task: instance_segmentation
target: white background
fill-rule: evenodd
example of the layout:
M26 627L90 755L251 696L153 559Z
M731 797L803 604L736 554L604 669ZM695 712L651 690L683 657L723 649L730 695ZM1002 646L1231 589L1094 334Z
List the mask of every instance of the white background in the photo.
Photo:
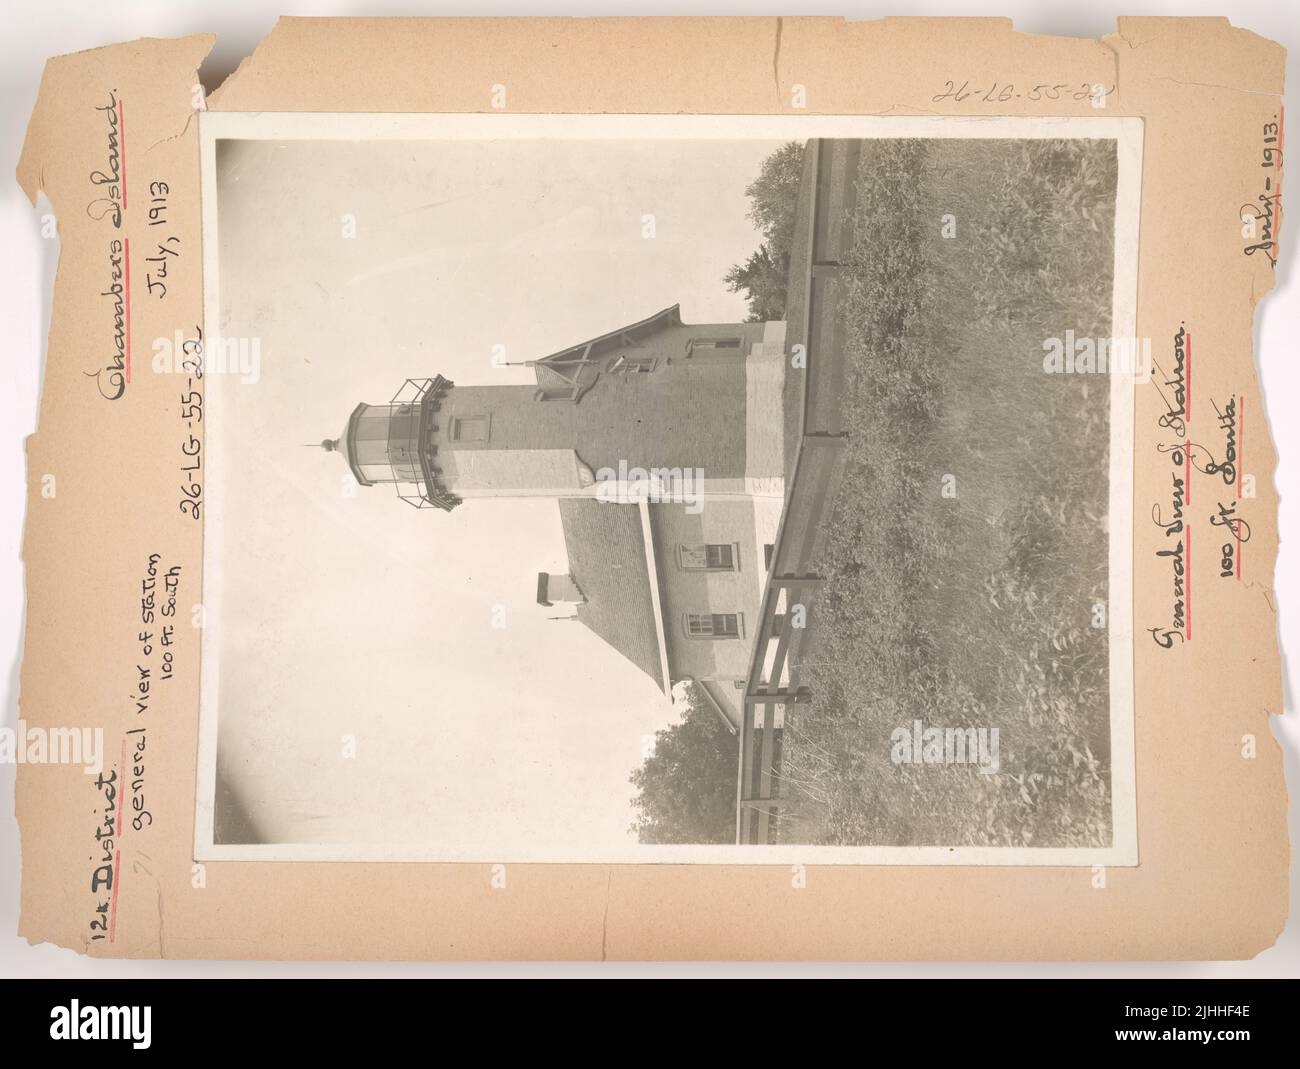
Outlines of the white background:
M1003 15L1022 32L1096 38L1114 30L1117 9L1078 3L839 3L808 8L789 0L710 3L578 4L559 2L470 3L258 2L251 0L142 0L123 6L44 0L36 5L4 4L0 21L0 243L9 270L0 291L0 317L7 339L0 397L0 626L0 653L6 660L4 724L16 723L25 591L20 552L25 501L24 438L35 430L58 242L41 239L39 219L12 178L46 57L146 36L169 37L211 30L219 41L200 73L211 91L274 25L276 15L767 15L816 14L868 19L891 15ZM14 766L0 764L0 976L346 976L647 974L652 975L789 975L1199 977L1300 975L1300 923L1292 922L1276 946L1249 962L1116 964L775 966L709 965L420 965L348 963L214 963L97 961L48 945L32 947L17 936L20 849L13 809ZM1300 830L1300 733L1295 722L1296 664L1285 660L1286 649L1300 637L1300 559L1286 544L1300 528L1300 426L1289 402L1300 385L1300 370L1294 366L1294 339L1300 335L1300 304L1287 229L1276 289L1263 301L1256 319L1256 354L1275 443L1281 459L1276 475L1283 546L1275 579L1284 656L1287 717L1273 718L1272 729L1284 748L1291 799L1291 838ZM1229 15L1233 23L1279 42L1295 55L1300 49L1300 26L1293 0L1146 2L1132 5L1141 15ZM1293 77L1285 99L1294 104Z

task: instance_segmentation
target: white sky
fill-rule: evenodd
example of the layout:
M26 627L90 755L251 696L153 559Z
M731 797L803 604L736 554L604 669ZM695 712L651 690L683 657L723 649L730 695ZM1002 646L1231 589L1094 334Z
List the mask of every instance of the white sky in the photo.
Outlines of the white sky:
M686 322L737 322L746 316L742 297L726 292L721 277L758 247L743 192L776 142L225 142L219 155L222 334L260 338L261 378L254 386L210 376L208 456L220 478L221 524L207 523L221 555L219 746L255 819L275 841L392 844L508 854L521 843L588 852L629 842L631 772L640 762L643 738L675 719L672 707L648 679L578 623L552 622L535 602L536 572L567 570L555 503L471 500L450 514L407 507L385 486L355 491L342 459L300 445L338 436L356 402L388 400L404 379L441 373L461 384L534 381L528 369L490 367L493 345L505 345L508 360L537 358L680 301ZM356 735L356 758L343 759L341 738ZM505 606L506 628L491 627L494 605ZM641 237L645 213L655 215L655 238ZM355 218L356 238L342 237L347 215Z

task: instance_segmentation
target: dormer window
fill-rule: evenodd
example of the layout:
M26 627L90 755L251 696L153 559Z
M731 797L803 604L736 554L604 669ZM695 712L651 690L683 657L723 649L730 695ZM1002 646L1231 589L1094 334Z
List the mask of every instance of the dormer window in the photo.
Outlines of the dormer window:
M658 359L652 356L644 356L624 354L620 354L608 363L606 369L609 373L622 374L641 374L654 372L658 364Z
M693 338L688 342L686 353L688 357L699 351L728 350L740 350L742 343L742 338L734 337L700 338Z
M581 388L574 386L550 386L538 388L534 393L532 400L542 402L552 402L556 401L575 402L581 393Z

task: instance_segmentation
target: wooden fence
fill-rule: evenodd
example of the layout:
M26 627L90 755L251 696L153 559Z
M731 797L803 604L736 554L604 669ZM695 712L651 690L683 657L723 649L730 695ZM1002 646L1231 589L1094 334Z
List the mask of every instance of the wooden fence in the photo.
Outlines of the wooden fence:
M781 778L784 721L798 716L798 706L815 700L812 691L801 680L800 664L815 641L814 603L823 578L814 571L827 535L825 527L843 469L843 448L848 438L840 422L839 399L843 382L844 349L834 303L840 265L832 256L847 213L842 202L833 218L829 190L833 163L850 175L855 174L860 144L810 141L814 201L810 213L811 236L805 278L803 336L794 340L805 347L805 380L796 458L762 605L742 716L737 794L737 843L758 844L777 842L783 816L787 821L801 809L801 800Z

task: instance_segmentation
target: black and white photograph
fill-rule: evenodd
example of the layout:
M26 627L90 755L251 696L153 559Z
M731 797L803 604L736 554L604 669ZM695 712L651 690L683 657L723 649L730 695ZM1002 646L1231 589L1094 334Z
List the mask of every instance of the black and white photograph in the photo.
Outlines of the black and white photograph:
M201 736L196 843L199 858L1045 864L1136 864L1132 743L1130 506L1131 388L1151 367L1133 332L1140 122L1121 119L779 119L679 117L216 115L202 116L206 324L188 351L202 355L207 464Z
M0 731L0 973L13 978L5 1049L192 1051L369 1057L433 1018L427 979L868 979L867 1021L956 1054L995 1029L1023 1049L1287 1044L1296 1030L1284 981L1300 977L1295 832L1300 818L1297 627L1298 304L1283 191L1286 104L1295 96L1296 19L1278 0L1158 3L1138 15L1085 6L786 8L361 2L147 0L111 7L50 0L0 12L4 126L8 448L0 467L9 698Z

